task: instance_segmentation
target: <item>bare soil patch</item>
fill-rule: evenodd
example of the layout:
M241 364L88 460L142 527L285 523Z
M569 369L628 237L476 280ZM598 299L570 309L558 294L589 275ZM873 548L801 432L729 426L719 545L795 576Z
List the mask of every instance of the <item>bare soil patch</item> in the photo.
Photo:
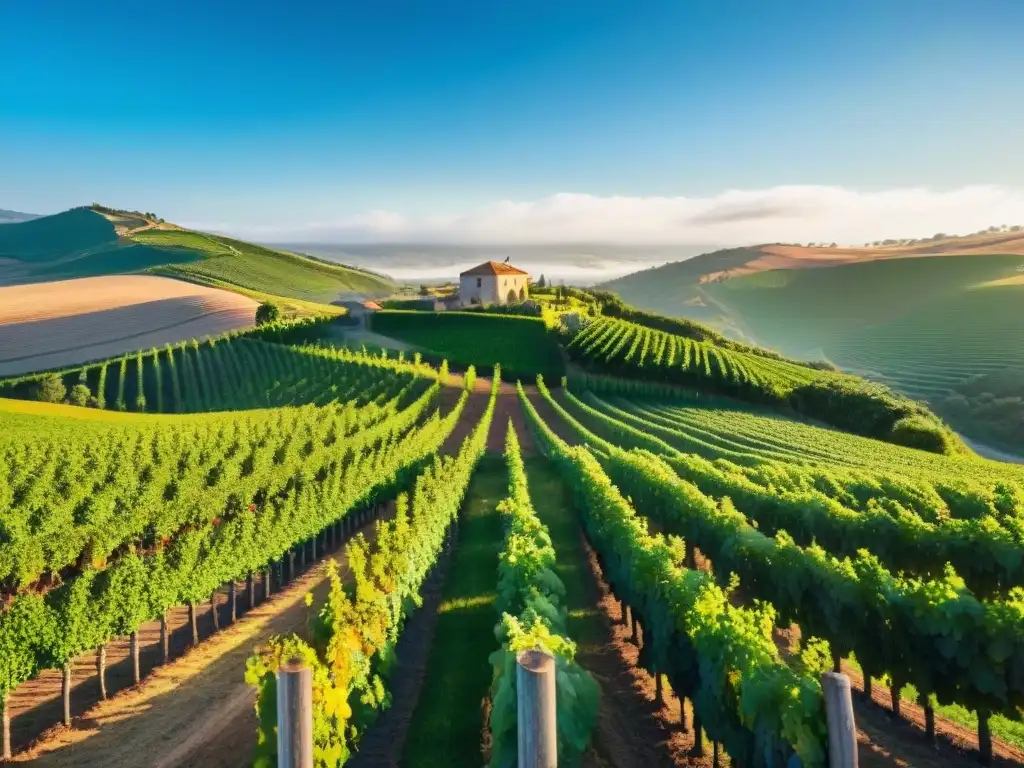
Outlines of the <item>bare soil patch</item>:
M837 248L782 245L762 245L751 249L751 253L760 253L744 265L724 271L709 273L701 277L702 283L737 277L775 269L802 269L828 267L846 264L880 260L941 255L1008 254L1024 254L1024 236L1017 232L989 234L906 245L898 245L861 248Z
M15 375L37 370L70 366L178 341L220 334L253 325L257 302L239 294L162 277L133 275L79 279L0 288L0 375Z

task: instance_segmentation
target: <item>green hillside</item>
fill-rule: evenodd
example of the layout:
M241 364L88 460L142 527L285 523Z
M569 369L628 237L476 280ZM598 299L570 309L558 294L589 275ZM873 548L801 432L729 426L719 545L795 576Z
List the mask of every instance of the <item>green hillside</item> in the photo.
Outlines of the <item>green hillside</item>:
M169 260L169 264L149 270L154 273L222 287L236 285L253 291L324 303L328 303L347 293L382 295L390 293L394 287L390 280L380 275L342 265L338 265L221 236L181 230L145 230L131 236L135 241L169 253L202 253L202 259Z
M816 269L771 270L715 282L694 284L695 266L674 265L630 276L607 286L641 307L706 321L734 337L753 341L795 357L827 360L845 370L883 382L915 398L924 399L970 436L975 420L959 400L952 409L944 405L958 383L973 377L1024 366L1024 282L1019 281L1022 257L1015 255L981 254L889 259ZM1024 450L1024 436L1011 440L999 439L997 445L1012 451ZM671 296L691 296L690 302L673 302ZM692 296L698 297L702 307L695 306ZM986 420L992 421L990 404Z
M392 292L393 283L385 276L219 236L179 229L142 218L118 219L118 223L145 224L145 229L115 228L115 223L91 208L77 208L62 213L0 228L0 285L128 273L149 272L239 291L261 298L268 295L281 296L297 300L328 303L347 293L382 295Z
M709 295L755 338L797 356L818 357L821 350L854 333L895 321L911 313L936 311L948 302L962 298L975 286L1015 275L1022 257L1011 255L978 255L974 256L940 256L875 261L821 269L773 270L706 285L702 290ZM983 314L971 323L977 327L987 327L991 324Z
M822 672L836 667L925 707L943 733L951 723L979 733L980 754L1024 743L1024 469L956 451L944 456L849 433L897 416L908 403L856 378L809 367L727 344L701 328L625 308L630 319L608 315L549 326L542 319L484 312L376 312L376 329L465 362L561 371L563 351L572 359L568 383L553 393L539 376L524 377L514 391L495 376L488 387L407 356L372 355L336 345L329 320L298 320L203 342L175 345L53 373L0 381L0 697L16 716L12 720L15 752L35 736L25 727L24 702L63 694L76 706L105 678L118 692L131 676L109 674L97 658L120 664L119 647L141 659L140 678L160 664L173 664L188 645L252 686L259 724L238 735L239 750L272 759L277 708L272 706L276 671L295 654L314 670L313 715L318 746L334 750L333 766L372 754L391 731L379 729L377 714L391 706L442 747L448 765L513 748L516 652L540 647L555 655L563 700L557 719L578 735L566 764L589 764L591 731L600 727L596 681L607 679L608 659L682 707L683 718L706 745L685 746L696 757L702 751L728 756L728 765L825 767L827 754ZM245 636L247 658L239 657L237 632L267 625L304 600L313 619L312 633ZM600 704L618 712L624 727L643 726L631 685L601 685ZM183 676L162 696L206 701L208 673ZM409 692L400 665L418 657L429 661L419 697ZM898 715L879 726L915 745L923 740ZM90 757L83 742L62 745L70 764L108 764ZM133 710L109 725L118 749L125 730L143 722ZM211 261L233 258L236 243L210 238ZM186 642L157 648L158 622ZM32 727L47 728L61 713L33 713ZM76 686L55 671L74 670ZM425 633L417 615L437 622Z
M3 226L0 230L0 285L4 285L140 272L168 261L168 253L117 235L113 223L88 208L78 208L54 215ZM173 254L176 260L191 261L203 257L193 250Z
M744 337L741 329L734 327L729 313L716 305L711 297L704 291L701 279L704 275L740 267L761 255L752 249L738 248L723 250L637 272L603 284L598 287L615 292L626 302L645 309L671 316L683 316L711 324L723 332L738 338Z

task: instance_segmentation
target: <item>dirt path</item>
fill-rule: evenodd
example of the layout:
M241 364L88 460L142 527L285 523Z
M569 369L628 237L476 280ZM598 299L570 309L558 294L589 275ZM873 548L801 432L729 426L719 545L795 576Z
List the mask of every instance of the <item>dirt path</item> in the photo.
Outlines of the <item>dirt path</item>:
M352 768L397 768L427 672L431 648L439 617L438 610L456 536L452 528L446 546L420 591L422 603L407 621L395 649L398 663L389 681L392 704L365 734L357 752L348 764Z
M900 703L901 717L897 720L892 717L890 689L875 681L872 688L872 699L869 703L863 693L863 676L858 670L844 663L842 670L850 679L855 692L854 704L862 766L910 765L921 768L937 768L941 766L962 766L966 768L978 765L978 741L976 732L951 721L936 712L935 721L937 744L933 747L928 745L924 736L924 711L916 703L904 700ZM1018 766L1024 764L1024 751L993 737L993 766ZM894 762L893 757L900 758L903 762Z
M490 433L488 437L488 450L504 454L506 434L510 419L516 433L520 446L522 456L534 456L537 452L532 433L527 425L526 416L519 401L516 386L510 383L502 382L500 386Z
M299 578L242 616L235 624L219 632L167 665L158 667L137 687L126 689L75 718L70 729L60 725L50 729L31 748L15 756L14 761L55 768L116 765L120 768L169 768L180 765L238 767L251 765L256 733L253 690L244 683L245 662L253 648L273 634L304 633L309 613L303 598L312 589L316 606L324 600L328 587L323 567L326 557ZM341 563L343 576L346 572L343 551L329 555ZM360 529L372 539L372 523ZM394 513L390 506L384 517Z
M701 758L689 755L694 743L692 729L685 732L680 729L681 707L685 707L687 723L692 724L693 716L689 703L674 697L665 683L662 706L656 704L656 683L654 677L637 665L641 645L632 642L630 628L621 622L621 609L604 580L595 554L580 533L581 545L586 553L596 611L603 624L602 643L580 649L579 661L600 681L602 688L602 706L593 747L584 762L584 768L648 768L653 765L700 766L707 768L713 765L711 745L705 742L705 753ZM729 760L723 757L719 765L730 765Z
M711 758L690 758L687 754L693 743L690 735L679 732L679 702L666 696L665 707L655 705L655 680L636 664L639 648L630 641L630 630L618 623L620 608L604 582L596 557L586 542L567 487L555 467L542 457L527 462L530 496L539 517L548 526L557 555L556 570L566 587L566 606L569 612L568 632L577 645L577 661L594 676L601 687L601 700L597 727L583 762L585 768L644 768L681 765L696 766L711 765Z
M535 387L526 387L526 395L542 419L554 433L570 445L578 445L582 442L576 434Z
M504 454L506 430L510 418L517 433L523 454L530 456L537 454L532 434L528 428L525 415L519 402L515 385L507 382L501 382L492 422L488 436L487 451ZM464 440L476 426L486 409L493 381L488 378L477 378L460 420L443 444L440 452L445 455L455 455ZM439 396L439 404L443 412L448 412L457 402L464 388L462 376L453 375L449 381L449 386L443 388Z

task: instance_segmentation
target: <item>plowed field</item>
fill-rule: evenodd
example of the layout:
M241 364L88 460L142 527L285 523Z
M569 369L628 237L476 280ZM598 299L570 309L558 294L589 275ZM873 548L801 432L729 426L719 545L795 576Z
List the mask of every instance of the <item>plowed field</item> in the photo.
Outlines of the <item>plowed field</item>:
M93 360L189 339L219 334L253 325L257 302L235 293L156 276L132 275L88 278L0 288L0 376L11 376L34 371L75 365Z

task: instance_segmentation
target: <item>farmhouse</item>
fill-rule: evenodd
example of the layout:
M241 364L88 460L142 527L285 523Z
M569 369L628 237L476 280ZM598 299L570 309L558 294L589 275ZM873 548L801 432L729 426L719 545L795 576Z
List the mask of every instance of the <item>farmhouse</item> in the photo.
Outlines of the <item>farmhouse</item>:
M504 304L524 301L528 296L529 274L507 263L489 261L460 274L460 302L462 306L481 304Z
M335 306L340 306L348 310L349 315L363 327L368 327L367 319L369 315L382 309L381 305L371 300L343 300L332 302Z

